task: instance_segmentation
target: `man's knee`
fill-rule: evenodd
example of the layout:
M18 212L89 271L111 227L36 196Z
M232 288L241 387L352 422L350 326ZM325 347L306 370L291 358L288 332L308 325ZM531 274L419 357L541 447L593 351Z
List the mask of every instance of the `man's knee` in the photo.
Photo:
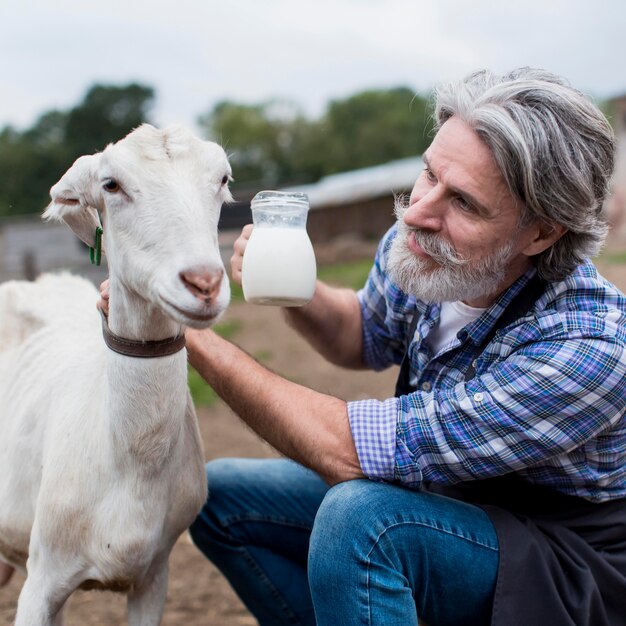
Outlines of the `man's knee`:
M317 513L310 541L308 564L311 587L333 585L335 580L344 579L348 569L358 568L361 550L372 540L376 525L374 520L379 498L376 483L366 480L355 480L338 484L328 491Z
M325 538L343 536L349 528L351 533L355 531L359 523L363 521L364 516L368 516L372 508L372 487L377 485L369 480L353 480L337 484L329 490L324 498L316 516L312 541L320 541L325 542Z

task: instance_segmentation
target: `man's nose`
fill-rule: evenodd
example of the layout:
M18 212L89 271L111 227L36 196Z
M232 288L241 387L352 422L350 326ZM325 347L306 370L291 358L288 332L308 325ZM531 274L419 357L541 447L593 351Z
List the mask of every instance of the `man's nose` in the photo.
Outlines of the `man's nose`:
M442 223L446 208L444 191L441 185L436 185L424 191L416 190L411 194L409 206L404 214L403 219L406 225L412 228L418 228L428 230L437 231L441 229Z

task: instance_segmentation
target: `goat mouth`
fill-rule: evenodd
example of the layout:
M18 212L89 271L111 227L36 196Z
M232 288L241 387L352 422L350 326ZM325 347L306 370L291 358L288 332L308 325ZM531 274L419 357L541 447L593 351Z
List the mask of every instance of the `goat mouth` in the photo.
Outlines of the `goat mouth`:
M161 296L162 301L169 307L173 309L178 313L188 319L198 322L209 322L213 320L218 317L218 313L214 312L206 313L203 314L189 311L176 305L167 299Z

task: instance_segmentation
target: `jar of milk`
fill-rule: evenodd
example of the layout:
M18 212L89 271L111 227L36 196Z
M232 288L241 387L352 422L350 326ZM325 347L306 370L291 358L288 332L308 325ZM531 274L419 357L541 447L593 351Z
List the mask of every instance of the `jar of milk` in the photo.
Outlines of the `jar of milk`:
M247 302L256 304L282 306L302 306L311 300L315 289L316 275L316 263L313 248L306 230L306 222L309 206L307 194L275 191L261 191L251 200L251 208L254 227L244 253L242 269L242 284L244 296Z

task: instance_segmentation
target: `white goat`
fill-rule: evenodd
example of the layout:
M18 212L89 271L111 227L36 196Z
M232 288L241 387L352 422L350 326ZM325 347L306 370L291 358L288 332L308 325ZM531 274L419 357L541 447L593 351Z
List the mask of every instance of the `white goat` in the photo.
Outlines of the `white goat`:
M202 448L194 409L188 392L186 350L153 358L127 357L105 347L97 308L98 292L88 281L67 275L46 275L34 283L10 282L0 288L0 560L28 571L18 602L16 626L61 625L63 603L76 588L101 588L128 592L129 625L159 624L166 596L168 556L176 540L194 519L207 495ZM202 328L214 322L228 304L230 293L218 247L217 224L221 204L229 198L230 166L220 146L199 140L182 128L157 129L144 125L98 154L81 157L51 190L52 201L43 217L63 220L91 247L101 213L110 277L109 328L116 335L132 341L158 341L181 335L185 325Z

